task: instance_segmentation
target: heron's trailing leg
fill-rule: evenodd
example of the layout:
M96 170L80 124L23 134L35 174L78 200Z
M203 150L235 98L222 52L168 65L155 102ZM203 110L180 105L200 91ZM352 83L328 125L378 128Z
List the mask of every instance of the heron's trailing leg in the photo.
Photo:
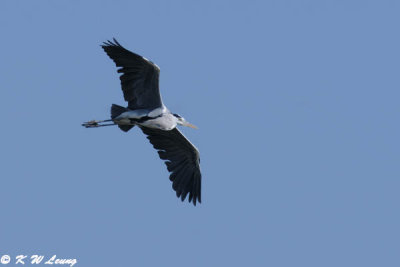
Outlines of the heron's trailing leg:
M87 128L93 128L106 126L110 126L117 125L116 123L104 123L107 122L114 121L110 119L111 120L99 120L101 121L92 120L84 123L81 125Z

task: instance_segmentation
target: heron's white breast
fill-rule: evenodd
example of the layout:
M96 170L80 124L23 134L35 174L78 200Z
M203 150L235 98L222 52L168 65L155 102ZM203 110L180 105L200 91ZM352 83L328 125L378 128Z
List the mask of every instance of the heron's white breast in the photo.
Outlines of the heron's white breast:
M146 127L164 130L171 130L175 128L177 124L177 120L176 119L172 114L168 113L164 113L162 116L152 119L146 121L138 124Z

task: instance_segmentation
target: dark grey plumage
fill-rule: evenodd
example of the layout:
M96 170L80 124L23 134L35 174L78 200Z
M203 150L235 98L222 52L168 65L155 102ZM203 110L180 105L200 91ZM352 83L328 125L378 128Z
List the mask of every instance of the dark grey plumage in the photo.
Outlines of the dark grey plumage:
M117 67L122 67L118 69L118 73L123 73L120 77L122 90L124 94L124 98L128 103L128 108L133 110L136 109L147 109L151 110L162 106L162 102L159 90L159 77L160 69L152 62L126 49L119 44L114 38L114 42L108 41L103 43L102 47L107 54L115 63Z
M171 172L170 179L173 183L172 187L176 192L178 198L179 196L183 202L189 193L189 202L193 201L194 206L197 202L201 203L201 176L199 164L200 164L200 159L198 150L189 142L177 128L169 131L166 131L144 127L140 127L147 137L155 149L157 149L160 158L166 161L165 163L169 172Z

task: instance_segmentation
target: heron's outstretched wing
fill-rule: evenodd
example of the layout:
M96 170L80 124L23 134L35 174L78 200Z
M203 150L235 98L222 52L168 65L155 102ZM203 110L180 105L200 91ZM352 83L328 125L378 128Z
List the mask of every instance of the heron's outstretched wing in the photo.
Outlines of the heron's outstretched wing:
M102 47L107 54L115 63L117 67L122 67L118 69L118 73L123 73L120 77L122 90L123 90L125 100L128 101L128 107L131 109L149 109L151 110L162 106L162 102L159 90L159 76L160 68L152 62L126 49L119 44L116 39L112 39L115 42L109 41L103 43Z
M176 192L178 198L179 196L183 202L189 192L189 203L193 200L193 204L196 205L197 200L201 204L201 184L200 159L198 150L183 135L177 128L167 131L145 127L141 127L142 130L147 136L154 148L158 150L159 157L167 162L165 163L169 172L171 172L170 179L173 182L172 187Z

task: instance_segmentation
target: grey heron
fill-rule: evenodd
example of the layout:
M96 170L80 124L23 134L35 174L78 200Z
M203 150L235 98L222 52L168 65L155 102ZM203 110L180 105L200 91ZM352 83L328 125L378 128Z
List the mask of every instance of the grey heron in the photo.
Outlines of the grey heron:
M176 193L177 197L184 201L189 194L188 200L194 204L201 203L201 183L200 160L199 153L196 147L177 129L177 125L181 125L196 128L179 115L169 111L163 103L161 97L159 89L159 76L160 70L158 66L149 60L126 49L114 38L113 41L104 42L101 46L107 54L114 62L118 68L117 72L122 74L120 78L124 99L128 102L128 106L124 107L114 104L111 107L111 119L97 121L93 120L81 124L88 128L117 125L122 131L127 132L136 125L142 130L158 153L160 158L164 160L170 174L169 178L172 182L172 186Z

